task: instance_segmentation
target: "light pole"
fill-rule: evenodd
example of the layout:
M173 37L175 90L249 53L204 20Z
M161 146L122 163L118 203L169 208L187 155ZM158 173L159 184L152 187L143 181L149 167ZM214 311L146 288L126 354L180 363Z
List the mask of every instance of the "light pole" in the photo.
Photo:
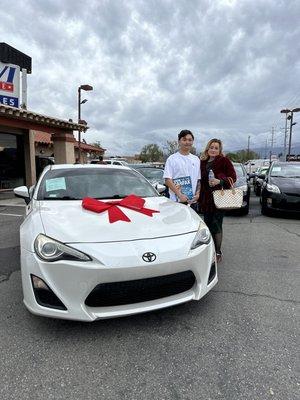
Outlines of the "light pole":
M292 135L292 128L296 123L293 122L293 114L300 111L300 108L295 108L291 110L287 109L284 109L279 112L287 114L286 115L286 134L287 132L287 121L289 118L290 122L290 126L289 139L288 154L289 160L290 158L291 147ZM289 114L291 115L288 115Z
M83 104L87 102L87 100L85 99L81 101L81 90L88 91L92 91L93 89L93 87L87 84L86 84L78 87L78 123L81 123L81 104ZM79 128L78 140L78 144L79 160L81 163L81 131Z

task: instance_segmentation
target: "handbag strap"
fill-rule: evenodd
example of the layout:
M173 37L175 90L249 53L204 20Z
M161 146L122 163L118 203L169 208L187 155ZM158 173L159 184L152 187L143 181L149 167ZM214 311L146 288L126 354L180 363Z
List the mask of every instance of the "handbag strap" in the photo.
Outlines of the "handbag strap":
M234 182L232 178L230 177L227 178L229 182L231 188L233 189L234 185Z

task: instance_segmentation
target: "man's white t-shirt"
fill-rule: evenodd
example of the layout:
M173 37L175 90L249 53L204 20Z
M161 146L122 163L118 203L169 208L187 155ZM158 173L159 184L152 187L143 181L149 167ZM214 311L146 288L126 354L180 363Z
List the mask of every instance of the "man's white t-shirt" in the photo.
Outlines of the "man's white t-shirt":
M191 179L193 195L195 195L197 184L197 182L200 178L200 161L198 157L192 154L184 155L178 152L169 156L166 161L163 178L169 178L173 180L179 178L189 176ZM169 189L170 195L171 200L177 201L177 197L174 192Z

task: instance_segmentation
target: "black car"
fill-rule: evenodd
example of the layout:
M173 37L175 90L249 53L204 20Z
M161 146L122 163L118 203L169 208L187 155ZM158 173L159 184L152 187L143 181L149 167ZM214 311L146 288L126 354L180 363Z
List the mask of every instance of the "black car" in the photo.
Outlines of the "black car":
M167 197L169 197L168 189L165 185L164 179L163 177L164 169L143 164L131 164L130 167L136 170L140 173L155 187L156 184L160 184L165 186L165 189L161 194Z
M273 162L267 174L262 186L261 195L261 212L265 215L271 214L271 212L279 212L294 213L300 216L300 162Z

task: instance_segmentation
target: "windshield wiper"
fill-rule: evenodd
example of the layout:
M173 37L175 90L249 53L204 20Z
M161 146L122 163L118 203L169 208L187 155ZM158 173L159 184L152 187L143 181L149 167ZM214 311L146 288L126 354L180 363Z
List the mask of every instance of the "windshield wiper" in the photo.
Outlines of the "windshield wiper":
M82 200L81 198L77 198L69 196L64 196L62 197L44 197L43 200Z
M275 177L286 178L286 176L278 175L271 175L271 178Z
M101 200L110 199L121 199L126 197L128 195L120 195L116 194L116 195L105 197L97 197L95 198Z

